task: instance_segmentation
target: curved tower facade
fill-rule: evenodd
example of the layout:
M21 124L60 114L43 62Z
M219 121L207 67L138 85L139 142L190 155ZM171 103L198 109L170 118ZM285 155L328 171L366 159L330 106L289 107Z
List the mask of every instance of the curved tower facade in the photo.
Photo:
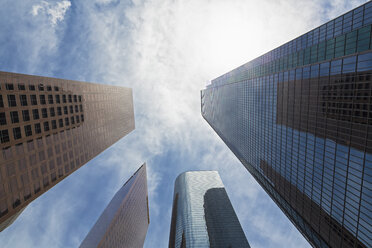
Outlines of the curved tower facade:
M169 245L170 248L176 247L178 248L191 247L195 248L200 247L225 247L238 248L249 247L249 245L242 228L231 204L219 175L217 171L190 171L183 173L177 177L175 184L174 196Z

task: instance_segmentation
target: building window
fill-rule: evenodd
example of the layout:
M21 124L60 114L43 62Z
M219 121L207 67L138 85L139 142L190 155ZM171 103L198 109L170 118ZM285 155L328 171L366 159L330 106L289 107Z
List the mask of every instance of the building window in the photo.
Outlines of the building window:
M56 172L54 172L51 174L51 178L52 182L56 181Z
M10 83L7 83L6 86L6 90L14 90L14 85Z
M59 127L63 127L64 126L63 123L63 119L59 119Z
M66 100L66 95L62 95L63 103L64 103L68 102Z
M70 95L72 94L68 95L69 101L69 103L72 103L72 95Z
M51 121L52 125L52 129L57 129L57 125L56 120L53 120Z
M33 115L33 119L36 120L40 119L39 118L39 113L38 109L33 109L32 111Z
M17 128L13 128L13 132L14 138L15 140L20 139L21 139L21 131L20 127L15 127Z
M55 116L55 111L54 107L51 107L50 110L50 116L53 117Z
M49 122L44 122L44 131L49 131Z
M35 86L33 85L29 85L29 90L31 91L35 91Z
M20 98L21 106L27 106L28 104L27 103L27 99L26 95L20 95Z
M16 111L12 111L10 112L11 122L14 123L19 123L19 119L18 112Z
M76 122L79 123L80 123L80 118L77 114L76 118Z
M54 86L54 90L57 91L59 91L59 87L58 86Z
M41 133L41 127L40 123L37 123L34 125L35 129L35 133L37 134Z
M53 104L54 103L53 99L53 95L48 95L48 102L49 104Z
M52 91L52 88L49 84L47 87L47 91Z
M29 110L22 110L23 121L30 121L30 119Z
M31 103L31 105L37 105L37 99L36 95L30 95Z
M83 112L83 107L84 106L80 105L80 112Z
M26 137L27 136L31 136L32 134L32 132L31 125L28 125L24 126L24 128Z
M82 102L82 96L81 95L77 96L79 97L79 102Z
M65 119L65 125L68 126L69 126L69 118L67 116Z
M58 115L62 115L62 111L61 107L57 107L57 111Z
M4 105L2 95L0 95L0 107L4 107Z
M77 95L74 95L74 102L77 102Z
M0 139L1 143L4 143L9 142L9 135L8 130L1 130L0 133Z
M7 124L6 120L6 116L4 112L0 113L0 125L6 125Z
M73 111L73 106L71 104L70 108L70 112L72 115Z
M85 115L81 114L81 121L84 122L84 116Z
M43 184L44 188L48 186L49 185L49 181L48 177L44 177L43 180Z
M48 117L47 110L46 108L42 108L41 110L42 112L42 116L43 118L47 118Z
M75 112L79 112L78 105L75 105Z
M38 182L37 181L34 185L34 192L36 195L39 191L40 193L40 183Z
M43 84L39 84L38 87L39 91L44 91L44 85Z
M45 95L41 95L39 96L40 100L40 104L44 104L42 105L46 104L46 102Z
M10 107L15 107L16 105L16 99L15 95L7 95L8 101L9 108Z
M18 89L21 90L25 90L25 85L23 84L18 84Z
M72 115L71 120L71 124L74 125L75 123L74 117Z
M56 101L56 103L60 103L60 96L59 95L55 95Z
M68 110L67 106L64 106L64 114L68 114Z

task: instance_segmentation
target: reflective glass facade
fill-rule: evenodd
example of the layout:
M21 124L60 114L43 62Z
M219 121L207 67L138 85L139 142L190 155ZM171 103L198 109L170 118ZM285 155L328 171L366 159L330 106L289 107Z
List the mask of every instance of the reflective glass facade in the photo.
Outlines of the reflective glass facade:
M134 129L134 118L132 90L128 88L28 75L4 72L0 72L0 230L6 228L28 204Z
M102 214L81 244L80 248L91 248L96 247L105 248L125 248L129 247L134 248L142 248L144 243L149 223L150 223L149 214L147 185L146 166L144 163L115 195Z
M372 60L371 41L372 1L361 6L317 28L242 66L215 79L201 94L201 107L202 115L287 216L314 247L372 247L372 109L371 94Z
M217 171L192 171L183 173L177 177L175 185L170 235L169 248L203 248L207 247L220 248L224 248L228 247L235 248L248 248L250 247L237 217L233 208Z

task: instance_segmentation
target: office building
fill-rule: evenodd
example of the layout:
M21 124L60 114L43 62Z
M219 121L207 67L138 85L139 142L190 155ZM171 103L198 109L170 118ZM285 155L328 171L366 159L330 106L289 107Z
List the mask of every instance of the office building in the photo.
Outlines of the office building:
M201 247L224 248L228 247L233 248L248 248L250 247L239 221L232 206L223 184L217 171L189 171L181 174L176 178L175 185L169 243L169 248L186 248Z
M205 119L263 188L310 243L313 247L372 247L372 114L371 95L372 57L371 42L372 2L368 2L249 62L213 80L201 94L201 112Z
M132 90L128 88L35 76L4 72L0 72L0 214L0 231L12 223L19 214L28 204L110 146L134 129L134 118L132 94Z
M120 247L125 248L141 248L143 247L147 231L150 221L149 216L146 167L146 164L144 164L133 175L120 189L115 195L103 212L95 224L81 244L80 248L93 248L97 247L118 248Z

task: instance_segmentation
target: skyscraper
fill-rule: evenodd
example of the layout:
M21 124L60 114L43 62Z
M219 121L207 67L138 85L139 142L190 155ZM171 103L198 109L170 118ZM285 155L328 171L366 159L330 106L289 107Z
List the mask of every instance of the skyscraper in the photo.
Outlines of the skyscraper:
M304 236L315 247L372 247L372 115L371 94L372 58L371 43L372 1L357 8L217 78L201 93L201 107L202 115L205 119L275 202Z
M181 174L176 178L175 185L169 243L169 248L203 247L224 248L228 247L235 248L239 248L250 247L237 217L233 208L217 171L189 171Z
M149 223L150 223L149 215L147 185L146 166L144 163L121 188L115 195L102 214L81 244L80 248L106 247L111 248L127 247L136 248L142 248L144 243Z
M43 77L4 72L0 72L0 218L0 231L12 223L19 214L28 204L107 148L134 129L134 118L132 94L132 90L128 88Z

